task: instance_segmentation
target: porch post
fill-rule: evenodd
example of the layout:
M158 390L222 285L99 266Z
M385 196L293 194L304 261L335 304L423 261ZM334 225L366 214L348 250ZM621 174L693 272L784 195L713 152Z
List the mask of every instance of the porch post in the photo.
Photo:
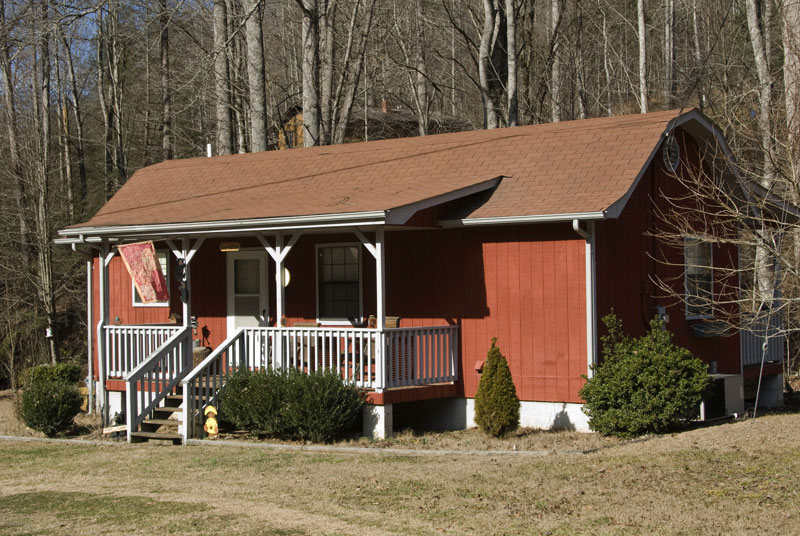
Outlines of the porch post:
M275 247L272 247L267 240L261 233L255 235L275 263L275 282L276 308L275 312L276 318L276 326L280 327L281 319L285 311L285 293L283 283L283 270L285 258L302 235L302 231L297 231L290 238L288 244L284 245L284 238L281 232L275 233ZM279 335L274 344L274 362L279 364L284 367L283 359L284 337L283 330L278 330Z
M385 335L384 331L385 327L385 263L384 228L377 228L375 232L375 239L374 252L376 267L376 314L378 334L378 343L376 346L378 350L377 363L376 392L382 392L385 386L386 354Z
M99 291L100 295L99 312L99 317L96 329L97 337L98 360L99 376L99 395L101 407L101 421L104 426L108 425L108 401L105 387L106 375L106 344L104 331L104 327L108 321L109 298L108 285L108 266L115 253L114 251L109 251L109 246L108 239L103 239L99 254Z
M94 406L95 402L95 392L96 384L94 378L93 335L92 337L91 326L93 319L93 259L90 253L87 259L87 342L88 364L88 382L87 380L88 396L87 409L89 414L93 414L96 410Z
M191 290L190 283L191 279L190 274L190 266L187 260L189 247L189 239L184 237L181 242L182 249L181 254L181 259L184 264L184 279L183 283L185 290L185 300L182 301L183 326L188 328L191 324L190 316L191 312Z

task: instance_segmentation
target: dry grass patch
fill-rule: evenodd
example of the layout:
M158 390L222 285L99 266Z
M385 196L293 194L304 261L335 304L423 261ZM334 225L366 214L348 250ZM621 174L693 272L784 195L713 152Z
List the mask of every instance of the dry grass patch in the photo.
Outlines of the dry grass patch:
M405 456L392 453L352 454L285 451L210 445L178 447L0 442L0 455L5 461L0 477L0 510L14 519L17 527L36 516L63 520L59 532L80 534L131 533L126 522L92 512L103 497L121 497L120 508L142 513L150 532L198 532L190 521L196 517L214 525L213 533L238 534L533 534L742 534L793 533L800 509L800 414L768 417L623 444L584 455L557 454L543 457L517 456ZM83 512L61 515L63 507L39 500L39 510L6 511L21 505L22 499L8 499L23 493L91 494L81 498ZM169 511L174 502L178 522L172 526Z

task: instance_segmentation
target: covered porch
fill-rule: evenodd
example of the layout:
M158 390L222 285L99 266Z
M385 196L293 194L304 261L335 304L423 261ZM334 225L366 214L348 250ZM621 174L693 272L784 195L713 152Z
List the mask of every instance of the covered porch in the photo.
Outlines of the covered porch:
M90 291L90 313L96 320L96 332L89 342L96 347L97 392L104 422L112 420L110 394L121 393L128 433L135 432L160 405L180 394L193 394L182 399L180 434L184 440L202 435L202 409L215 402L228 377L238 369L293 368L305 372L332 371L370 393L371 402L383 406L385 391L448 384L458 381L459 329L456 323L406 321L386 315L385 229L377 226L327 229L311 228L288 231L171 236L115 236L83 241L98 252L94 262L89 263L89 280L98 286ZM152 239L158 252L167 252L161 266L170 278L171 302L147 310L137 307L135 290L131 288L133 306L120 309L118 287L132 287L120 274L119 258L115 263L116 245ZM345 247L357 262L357 281L340 281L348 266L334 266L328 271L326 255L333 257ZM129 323L125 320L156 314L165 320L170 319L175 323ZM208 347L212 352L200 360L196 348ZM356 297L345 295L357 284L359 288ZM327 292L334 294L329 304L320 297ZM316 311L310 310L310 295L315 297ZM316 266L308 266L312 249ZM287 291L298 303L287 301Z

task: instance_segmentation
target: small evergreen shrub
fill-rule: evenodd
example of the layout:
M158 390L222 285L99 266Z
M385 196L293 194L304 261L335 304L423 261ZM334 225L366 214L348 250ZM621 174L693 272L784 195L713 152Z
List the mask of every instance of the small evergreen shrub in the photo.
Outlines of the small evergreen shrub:
M27 387L23 390L22 405L22 418L28 427L45 433L49 438L69 430L73 425L73 420L80 410L82 398L75 384L66 382L56 376L52 377L45 374L39 374L29 379Z
M287 373L271 369L254 371L241 367L229 378L220 394L219 401L219 411L222 418L236 427L258 435L280 437L286 434L287 424L285 413L286 403Z
M77 384L81 379L81 367L77 365L68 363L57 363L59 364L38 365L29 369L26 374L23 384L26 385L38 381L50 380L55 381L62 381L69 384Z
M241 368L229 378L220 394L219 401L220 417L236 427L261 436L317 442L330 442L351 430L357 422L365 403L365 396L355 385L344 383L335 371L322 371L309 374L293 369L287 371L263 370L255 372Z
M288 377L289 381L287 415L293 439L323 443L331 442L353 429L362 413L365 397L362 391L353 384L343 382L337 371L320 371L308 374L293 370Z
M519 401L507 361L496 345L497 338L493 338L483 369L475 399L475 421L480 428L495 437L499 437L516 429L519 424Z
M672 343L672 334L663 328L661 321L656 317L651 321L648 333L639 338L632 338L623 333L622 322L612 313L602 318L609 334L601 338L603 361L595 370L594 376L586 382L578 394L586 401L583 410L589 417L589 428L605 435L613 435L625 438L651 433L662 433L673 429L680 423L698 417L700 403L711 382L706 365L687 350Z

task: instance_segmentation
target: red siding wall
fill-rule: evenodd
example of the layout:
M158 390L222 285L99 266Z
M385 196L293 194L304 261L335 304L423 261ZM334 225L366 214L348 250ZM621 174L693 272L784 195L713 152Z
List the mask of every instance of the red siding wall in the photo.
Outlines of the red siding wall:
M508 359L521 400L580 402L577 396L586 368L585 272L584 243L567 224L386 232L386 315L402 317L401 327L452 324L460 325L461 370L464 381L459 386L459 395L473 397L477 388L476 361L485 359L492 337L498 337L498 346ZM202 343L215 347L226 338L226 261L217 240L206 241L191 263L193 313L197 318ZM315 245L323 243L356 242L355 235L304 235L284 261L291 274L291 283L285 292L288 323L314 320L316 316ZM135 308L131 306L130 279L121 261L115 258L111 265L110 322L118 315L120 324L166 322L171 308ZM375 262L371 255L362 249L363 315L375 314ZM270 259L268 275L271 317L274 313L274 265ZM172 311L181 313L177 287L173 284ZM239 240L244 249L257 243ZM95 316L100 305L95 299Z
M597 309L600 332L605 332L600 319L613 308L628 332L635 335L642 335L656 312L656 305L666 306L669 317L668 329L674 333L674 342L688 349L705 361L716 360L719 373L739 373L739 336L699 338L691 334L691 324L698 321L686 320L685 306L666 296L664 291L656 287L649 274L656 274L664 281L673 280L682 292L683 278L683 250L661 247L653 235L664 229L666 225L656 215L658 209L667 209L666 196L672 198L685 193L676 179L665 172L660 151L627 204L620 219L598 222L596 229ZM735 266L737 255L735 247L720 247L715 245L712 253L715 265ZM688 140L683 141L682 159L698 159L697 148ZM715 280L715 292L719 292L719 282Z

